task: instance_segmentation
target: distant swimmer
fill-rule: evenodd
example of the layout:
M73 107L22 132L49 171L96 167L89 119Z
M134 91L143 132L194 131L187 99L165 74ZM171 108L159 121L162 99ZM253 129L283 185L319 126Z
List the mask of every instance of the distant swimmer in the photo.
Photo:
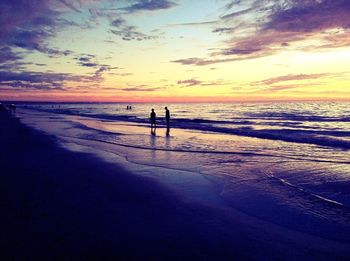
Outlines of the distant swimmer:
M153 108L152 109L152 110L150 114L151 128L151 129L156 128L156 114Z

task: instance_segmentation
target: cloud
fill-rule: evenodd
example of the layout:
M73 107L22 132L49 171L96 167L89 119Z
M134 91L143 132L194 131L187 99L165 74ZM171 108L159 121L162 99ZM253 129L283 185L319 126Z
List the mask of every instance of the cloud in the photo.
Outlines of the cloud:
M320 85L320 83L313 83L312 85L308 84L298 84L280 85L270 86L262 91L266 91L270 92L270 91L274 92L293 89L304 87L308 87L316 85Z
M2 27L0 33L0 45L10 47L21 48L25 50L42 52L47 54L51 57L71 54L71 51L67 50L60 50L53 48L48 45L48 40L56 36L57 32L68 25L68 20L58 18L61 13L50 8L51 0L34 0L30 1L22 0L3 0L0 4L0 23Z
M76 7L75 6L72 2L73 1L60 0L56 0L60 2L67 7L79 13L82 12Z
M111 30L111 32L115 35L119 36L122 40L127 41L135 40L139 41L146 40L155 39L158 37L156 36L147 35L141 32L137 31L135 26L126 26L119 30Z
M2 0L0 3L0 23L1 25L0 38L3 42L5 36L6 36L17 28L29 22L38 17L40 17L42 12L47 9L49 0L40 1L40 0L33 1L19 0Z
M240 1L230 1L225 8L225 13L221 17L224 26L219 26L211 32L224 34L231 38L223 43L227 46L219 50L208 54L210 58L193 57L180 59L173 61L181 64L202 66L211 64L256 58L273 55L282 51L290 50L313 51L319 49L329 49L347 46L350 46L350 7L350 1L346 0L309 0L305 1L299 0L274 1L270 0L254 0ZM230 10L234 8L233 12Z
M1 64L9 62L13 63L14 62L22 59L22 57L18 54L13 52L11 48L6 46L0 48L0 64Z
M312 32L316 31L318 32L332 28L350 28L350 22L348 18L350 14L350 2L346 0L311 0L309 1L292 1L289 8L278 10L271 16L271 20L264 26L264 29L271 29L284 32L286 31L299 33Z
M0 89L5 86L20 89L64 90L66 88L65 84L68 82L75 82L79 83L83 82L88 83L97 83L103 81L103 74L112 70L119 69L121 68L103 64L101 64L96 61L92 61L97 57L95 55L87 54L83 54L79 57L74 58L80 66L93 68L94 70L90 74L84 75L77 75L69 73L40 72L24 71L22 67L21 56L16 56L9 47L4 47L0 49L0 61L3 61L3 64L0 63ZM39 66L45 66L45 64L35 64ZM17 72L13 72L15 68Z
M224 34L222 33L231 33L236 29L233 27L219 27L214 29L211 31L214 33Z
M109 71L116 69L118 69L118 67L114 67L107 65L97 65L93 67L96 68L96 69L92 76L91 76L88 78L92 81L97 82L103 81L103 74Z
M214 60L198 58L196 57L192 57L190 58L180 59L171 61L171 62L183 64L181 65L192 65L203 66L211 64L219 63L220 62L224 62L222 61ZM230 60L231 62L231 59Z
M203 66L215 64L219 63L223 63L237 61L249 59L253 59L258 58L264 56L264 54L252 54L252 55L244 57L240 57L230 58L223 57L210 59L205 59L196 57L174 60L170 62L178 63L184 65L188 65Z
M68 81L74 81L78 82L87 80L84 76L78 76L70 74L62 73L58 73L42 72L44 73L36 72L14 72L0 71L0 86L9 86L14 88L27 89L53 90L64 90L64 83Z
M123 40L127 41L136 40L140 41L145 40L155 39L158 38L157 36L147 35L137 30L137 27L133 26L127 24L125 19L118 17L119 18L114 19L110 24L113 29L110 30L113 34L119 36Z
M124 77L130 76L134 74L134 73L127 72L125 73L111 73L109 74L114 75Z
M212 20L210 21L205 21L197 22L185 23L171 24L167 25L173 27L182 26L201 26L205 25L203 26L214 24L218 23L217 22L217 20Z
M97 83L103 80L103 74L118 68L108 65L99 63L95 55L83 54L75 58L78 65L92 69L91 73L84 75L77 75L69 73L55 73L51 71L41 72L34 72L27 69L27 65L45 66L45 64L26 61L25 56L31 53L40 52L47 55L47 57L55 57L68 56L76 54L69 50L60 50L50 45L51 40L55 38L60 31L68 27L74 26L86 29L78 20L70 21L62 15L71 11L82 13L81 7L86 9L87 5L92 4L98 1L92 0L2 0L0 3L0 22L1 26L0 35L0 83L1 89L7 88L11 88L19 90L31 89L54 90L62 90L67 89L66 83L70 82Z
M282 82L293 81L299 81L304 80L317 79L327 77L334 75L335 74L325 73L322 73L318 74L292 74L280 76L278 77L270 78L260 81L254 82L250 84L251 86L260 85L271 85Z
M111 23L111 26L115 27L119 27L118 28L125 25L125 21L126 23L125 19L119 17L119 18L114 19Z
M9 71L19 71L24 69L26 65L33 64L32 62L24 62L23 58L23 54L20 52L14 52L11 47L6 46L4 47L0 47L0 70Z
M223 54L228 55L234 54L243 55L247 53L235 52L234 50L253 50L255 52L269 50L274 50L266 54L271 54L281 50L285 47L289 46L291 42L295 42L318 38L320 43L318 47L322 48L326 47L323 41L328 41L328 47L332 49L332 42L338 42L333 47L339 46L339 39L343 40L343 45L350 45L350 40L349 34L350 24L348 17L350 17L350 2L346 0L314 0L304 1L296 0L294 1L286 1L284 5L278 2L271 9L271 13L266 16L266 20L255 33L242 39L234 39L232 42L232 47L228 48ZM339 34L333 34L330 40L328 31L341 28ZM233 50L232 52L228 52L227 50Z
M269 78L259 81L252 82L248 85L253 86L257 86L263 88L263 89L259 91L278 91L282 90L293 89L303 87L308 87L318 85L324 85L324 83L318 80L322 80L332 78L340 78L347 77L348 72L340 72L336 73L329 73L307 74L292 74L284 75L276 77ZM307 80L307 83L300 82Z
M252 7L251 8L243 9L245 10L235 11L230 13L222 16L221 19L232 19L232 18L247 14L256 9Z
M177 81L178 86L179 85L188 86L196 86L201 84L203 82L198 80L197 80L193 78L192 79L182 80Z
M229 83L224 81L220 79L220 80L213 81L209 81L203 82L205 81L198 80L194 78L190 78L192 79L181 80L177 81L178 86L179 85L182 85L183 87L200 86L211 86L226 85L231 83Z
M103 73L113 70L121 68L105 64L102 64L97 61L96 60L97 57L95 55L89 54L80 54L82 55L73 59L77 60L77 64L83 67L90 67L95 69L95 71L91 77L92 80L97 81L102 81L103 79L102 77Z
M92 62L92 59L96 58L95 57L95 55L83 54L83 56L75 58L78 62L77 61L78 65L85 67L96 67L100 65L96 62Z
M97 83L103 80L102 74L115 68L110 66L99 65L93 73L86 75L77 75L69 73L40 72L23 71L19 72L0 71L0 89L4 87L9 86L18 89L31 89L54 90L62 90L66 89L66 82L87 83Z
M131 5L121 9L129 12L146 11L153 11L157 10L168 9L173 7L177 5L175 2L167 0L133 0Z
M148 87L145 85L141 85L139 86L131 87L121 88L120 90L128 92L150 92L157 91L163 88L159 87Z

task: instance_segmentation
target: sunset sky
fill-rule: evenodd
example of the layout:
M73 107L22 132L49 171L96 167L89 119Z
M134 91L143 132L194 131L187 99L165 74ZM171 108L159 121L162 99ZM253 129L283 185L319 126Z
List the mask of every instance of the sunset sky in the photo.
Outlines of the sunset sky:
M0 0L0 100L72 101L225 101L350 99L350 0L344 0L134 0Z

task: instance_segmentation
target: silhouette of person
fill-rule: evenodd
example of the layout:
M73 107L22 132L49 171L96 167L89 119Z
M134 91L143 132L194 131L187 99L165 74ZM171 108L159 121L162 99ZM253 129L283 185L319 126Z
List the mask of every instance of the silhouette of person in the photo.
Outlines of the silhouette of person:
M167 130L166 134L169 135L170 129L170 112L168 108L166 106L165 108L165 114L166 124Z
M151 131L154 127L155 130L156 126L156 114L153 108L152 109L150 115L151 127Z

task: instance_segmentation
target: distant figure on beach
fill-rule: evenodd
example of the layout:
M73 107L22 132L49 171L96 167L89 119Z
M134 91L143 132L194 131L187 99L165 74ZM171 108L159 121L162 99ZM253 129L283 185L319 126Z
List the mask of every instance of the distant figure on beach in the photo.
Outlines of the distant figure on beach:
M14 104L10 104L9 108L11 112L14 112L15 114L16 110L16 105Z
M155 130L156 126L156 114L153 108L152 109L150 115L151 127L151 131L154 127Z
M168 108L166 106L165 108L165 114L166 124L167 130L166 134L169 135L170 129L170 112Z

